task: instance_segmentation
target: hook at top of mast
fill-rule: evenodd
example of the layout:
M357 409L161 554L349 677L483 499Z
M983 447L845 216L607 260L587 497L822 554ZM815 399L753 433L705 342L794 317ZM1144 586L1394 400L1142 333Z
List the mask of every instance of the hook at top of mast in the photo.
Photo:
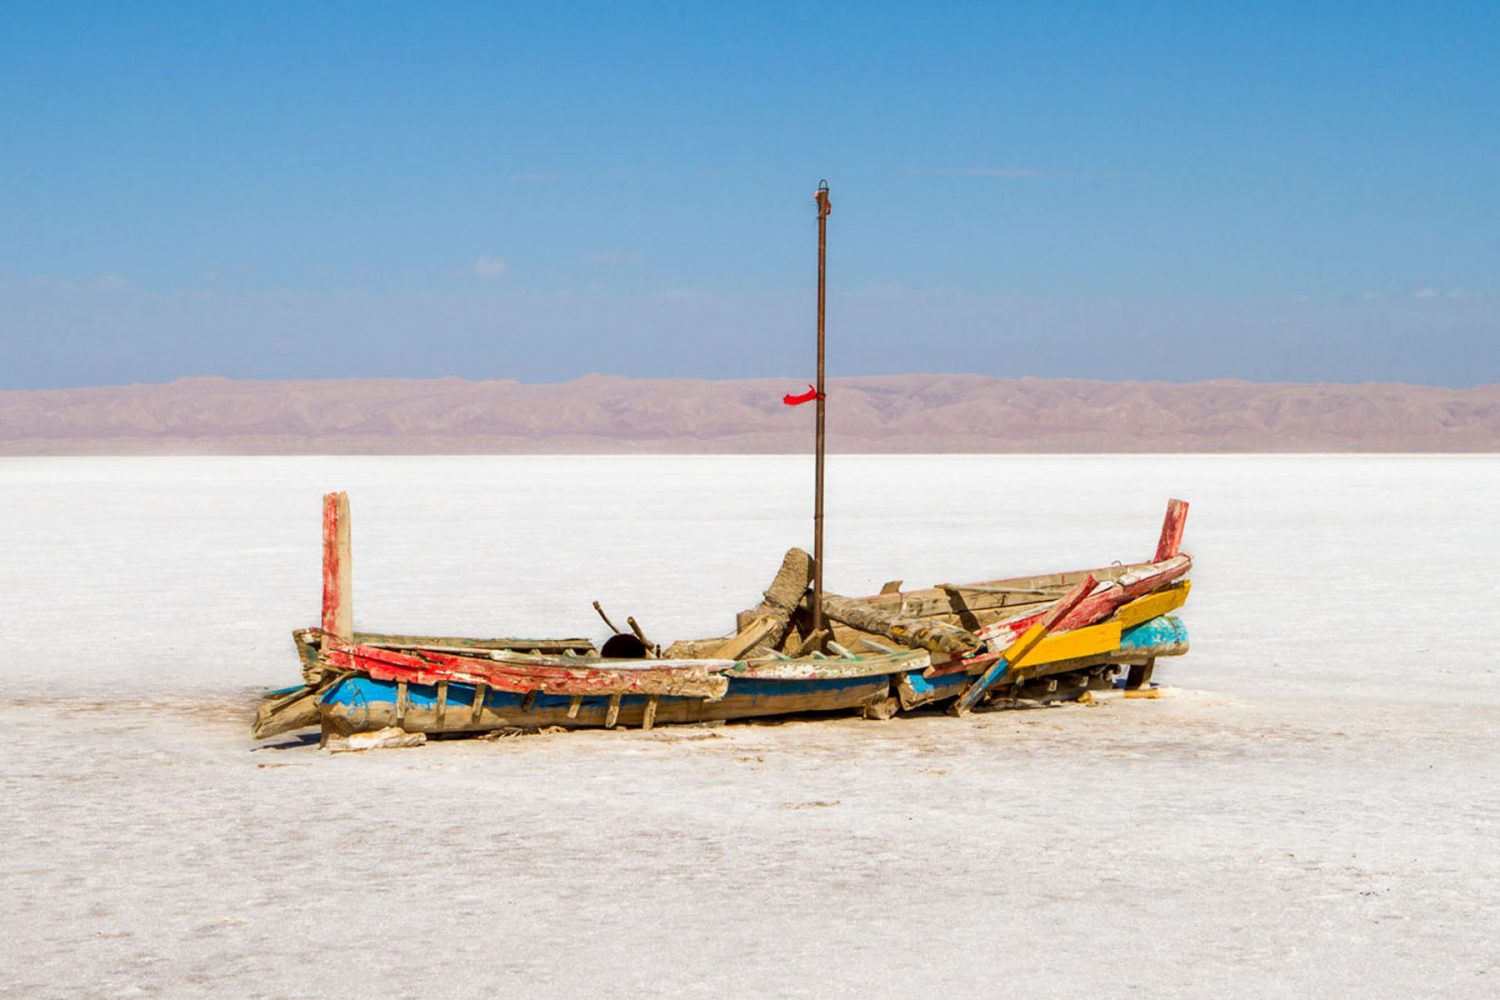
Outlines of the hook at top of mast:
M818 207L818 212L819 218L824 218L831 214L831 202L829 199L829 187L826 179L820 181L817 189L815 193L815 201Z

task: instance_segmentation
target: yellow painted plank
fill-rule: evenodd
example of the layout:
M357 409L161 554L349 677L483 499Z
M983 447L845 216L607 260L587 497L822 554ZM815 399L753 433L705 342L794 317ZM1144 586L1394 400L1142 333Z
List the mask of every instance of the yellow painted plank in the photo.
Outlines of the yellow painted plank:
M1118 621L1122 628L1129 628L1155 617L1168 613L1180 607L1185 603L1191 588L1191 581L1183 582L1137 599L1121 607L1116 613L1114 620Z
M1036 666L1042 664L1110 652L1118 648L1121 641L1121 625L1119 621L1112 620L1103 623L1049 636L1043 639L1017 662L1012 663L1012 669Z

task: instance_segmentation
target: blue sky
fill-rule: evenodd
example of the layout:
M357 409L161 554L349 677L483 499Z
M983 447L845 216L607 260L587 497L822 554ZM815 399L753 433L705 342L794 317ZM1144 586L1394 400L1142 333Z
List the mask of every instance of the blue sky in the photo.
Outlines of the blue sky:
M1407 381L1465 386L1500 380L1500 5L1482 4L465 4L10 4L0 43L0 388L112 384L210 374L247 378L436 375L554 381L596 371L642 376L804 376L810 372L815 221L809 196L820 177L831 182L830 369L835 374L942 372L1107 378Z

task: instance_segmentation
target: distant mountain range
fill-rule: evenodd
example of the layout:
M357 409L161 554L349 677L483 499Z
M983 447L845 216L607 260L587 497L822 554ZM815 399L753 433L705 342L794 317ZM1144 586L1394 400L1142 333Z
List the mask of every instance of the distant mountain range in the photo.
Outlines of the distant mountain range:
M779 453L811 450L813 405L787 408L780 397L805 387L795 379L718 381L634 379L595 375L560 384L523 384L513 381L421 380L240 381L196 377L166 384L77 389L0 391L0 455L422 453ZM1500 384L1464 390L1397 384L1266 384L1224 380L1183 384L939 375L836 378L829 385L829 450L844 452L1500 452Z

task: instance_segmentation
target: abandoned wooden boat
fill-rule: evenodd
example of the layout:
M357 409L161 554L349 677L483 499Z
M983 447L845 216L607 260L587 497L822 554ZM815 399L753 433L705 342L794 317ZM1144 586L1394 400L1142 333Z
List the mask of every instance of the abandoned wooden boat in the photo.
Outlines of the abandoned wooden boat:
M1076 696L1113 684L1115 674L1128 669L1127 689L1148 684L1156 658L1186 653L1187 633L1175 612L1188 598L1191 557L1179 549L1188 504L1171 501L1153 561L1055 574L904 590L894 581L879 594L856 599L824 594L825 628L814 631L808 605L813 560L799 549L791 549L758 608L742 614L734 634L652 647L639 632L618 632L600 648L587 638L466 638L357 632L352 627L348 499L331 493L324 501L324 581L322 626L294 631L304 683L266 700L253 729L258 739L317 725L327 738L396 727L410 733L454 734L547 727L632 727L852 711L877 719L940 704L959 714L978 704Z
M813 196L818 210L817 384L804 393L782 397L790 407L815 401L813 555L792 548L757 607L741 614L731 635L677 642L661 651L630 618L630 632L616 628L594 602L613 635L598 649L587 639L475 639L354 632L350 599L348 498L343 493L325 495L323 530L323 610L321 627L295 632L304 684L270 695L255 721L254 736L263 737L317 725L327 738L396 728L408 733L464 733L513 728L641 726L854 710L876 719L940 704L961 715L979 704L1078 695L1128 669L1125 687L1138 690L1149 681L1156 658L1187 652L1187 634L1174 612L1188 597L1191 557L1179 551L1188 504L1171 500L1152 561L1065 573L905 590L894 580L877 595L853 599L825 592L822 580L826 393L824 355L826 232L831 206L826 181Z

